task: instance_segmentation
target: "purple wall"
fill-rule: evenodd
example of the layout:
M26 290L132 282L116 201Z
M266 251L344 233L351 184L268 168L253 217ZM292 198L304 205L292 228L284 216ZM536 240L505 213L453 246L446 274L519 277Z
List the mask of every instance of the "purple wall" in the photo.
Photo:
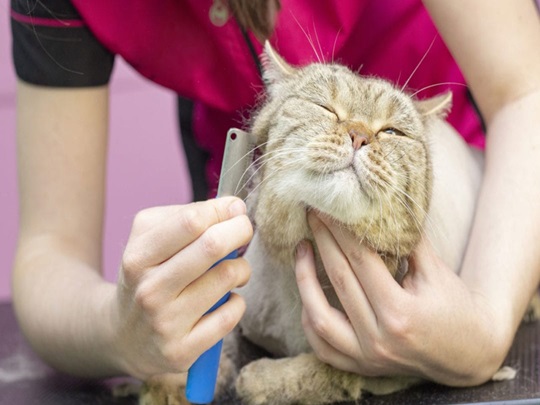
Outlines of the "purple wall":
M174 97L170 92L145 80L132 71L123 61L117 59L111 86L111 121L110 126L108 192L104 258L104 268L107 279L115 280L123 246L125 246L134 214L142 208L158 205L186 203L190 199L189 182L177 134ZM0 0L0 301L10 298L10 277L17 235L18 207L16 177L15 135L15 78L10 58L9 15L9 0Z

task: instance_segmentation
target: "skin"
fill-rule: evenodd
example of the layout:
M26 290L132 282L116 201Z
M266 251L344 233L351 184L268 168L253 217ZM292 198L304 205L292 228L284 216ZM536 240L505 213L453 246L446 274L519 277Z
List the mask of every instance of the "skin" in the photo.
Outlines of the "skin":
M207 272L211 265L233 250L249 242L253 232L242 201L232 196L194 204L148 208L136 215L123 256L117 285L102 280L101 266L108 114L108 89L104 87L81 89L62 89L34 86L18 82L17 124L20 201L20 234L13 276L13 296L16 313L24 334L38 354L54 367L69 373L86 376L130 375L143 379L161 373L186 371L198 356L234 328L246 308L242 298L233 293L228 302L210 315L203 314L228 291L245 284L250 276L250 267L243 258L224 262Z
M315 275L312 247L304 242L297 249L296 275L303 302L303 326L309 341L320 359L338 368L371 376L398 374L416 375L449 385L464 386L479 384L491 378L505 358L528 303L540 281L540 254L537 242L540 237L540 158L540 115L540 25L534 3L529 0L504 0L452 1L424 0L425 4L447 44L461 66L487 124L486 168L475 219L466 255L459 275L455 275L437 256L427 242L420 243L410 261L410 272L400 285L392 278L378 255L357 243L347 232L337 227L320 214L310 213L308 218L326 269L344 307L344 314L329 306Z

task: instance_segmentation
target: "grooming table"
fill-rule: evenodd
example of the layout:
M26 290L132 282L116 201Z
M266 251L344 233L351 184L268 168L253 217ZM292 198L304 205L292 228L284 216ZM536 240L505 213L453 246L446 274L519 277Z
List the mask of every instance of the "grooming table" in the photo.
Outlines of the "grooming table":
M112 394L112 387L127 379L90 380L72 377L56 372L44 364L30 349L17 325L11 303L0 303L0 405L95 405L136 405L138 400L134 397L115 398ZM386 396L366 396L357 405L408 405L469 404L498 404L519 405L540 404L540 322L521 325L505 364L517 368L518 374L513 381L493 382L474 388L451 388L429 383L398 393ZM231 391L225 393L216 404L223 405L240 405ZM244 341L242 354L248 359L258 355L258 349Z

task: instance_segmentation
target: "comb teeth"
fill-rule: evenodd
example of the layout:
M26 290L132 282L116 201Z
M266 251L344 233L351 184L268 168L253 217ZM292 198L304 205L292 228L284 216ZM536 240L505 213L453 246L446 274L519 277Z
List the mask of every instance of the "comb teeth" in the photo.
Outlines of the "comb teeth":
M230 196L237 196L241 198L245 197L245 185L248 178L246 171L253 158L253 144L249 133L236 128L232 128L228 130L220 176L217 197Z

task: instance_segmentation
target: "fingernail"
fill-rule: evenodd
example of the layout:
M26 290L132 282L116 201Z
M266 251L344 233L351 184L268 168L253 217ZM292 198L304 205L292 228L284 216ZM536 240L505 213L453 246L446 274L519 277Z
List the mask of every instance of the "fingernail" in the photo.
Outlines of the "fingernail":
M241 200L236 199L233 203L231 203L228 209L231 216L232 217L242 215L246 213L246 208L245 203Z
M307 242L305 241L300 241L296 248L296 257L304 257L307 251Z

